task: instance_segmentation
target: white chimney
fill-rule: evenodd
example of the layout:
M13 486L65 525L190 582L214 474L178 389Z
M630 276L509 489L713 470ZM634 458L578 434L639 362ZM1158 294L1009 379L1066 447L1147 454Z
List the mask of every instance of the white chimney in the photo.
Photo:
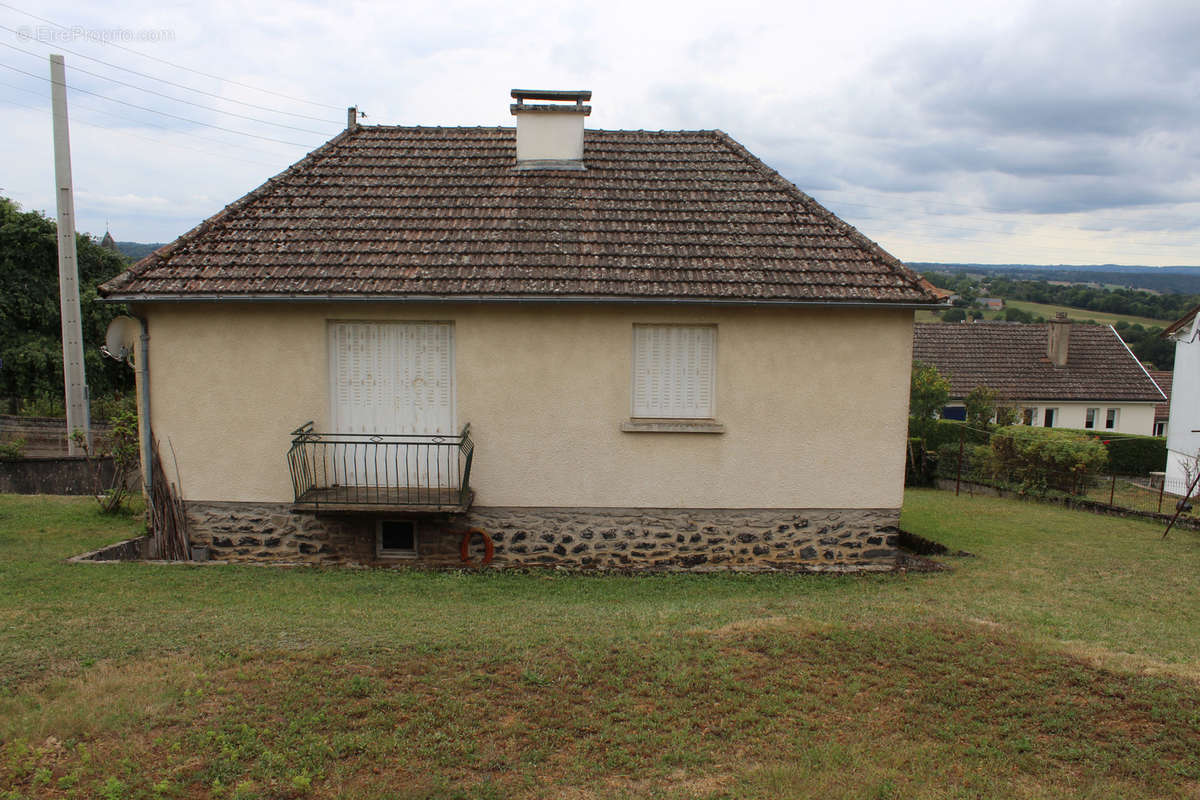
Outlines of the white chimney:
M516 169L556 169L583 170L583 148L584 118L591 113L591 107L583 103L591 98L591 91L554 91L513 89L510 95L518 101L510 106L511 113L517 117ZM558 101L553 103L527 104L525 100Z

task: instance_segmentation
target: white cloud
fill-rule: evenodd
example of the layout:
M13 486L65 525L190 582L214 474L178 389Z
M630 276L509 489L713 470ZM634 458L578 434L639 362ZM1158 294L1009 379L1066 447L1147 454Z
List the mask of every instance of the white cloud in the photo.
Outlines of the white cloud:
M157 83L154 89L219 109L319 131L314 135L175 104L74 71L70 82L116 98L214 125L300 144L279 144L164 117L74 92L71 97L78 215L83 229L102 230L106 218L119 239L170 240L281 170L345 125L344 106L357 103L375 124L510 125L508 89L518 86L593 89L591 126L613 128L722 128L873 238L907 259L1053 262L1200 263L1200 247L1185 203L1196 196L1199 146L1193 134L1200 112L1200 12L1193 2L1042 3L851 0L847 2L615 2L574 6L546 0L520 0L502 5L471 0L418 0L404 4L287 2L268 7L220 0L196 8L129 0L89 7L53 0L27 10L74 27L171 33L172 41L124 42L136 50L225 78L210 79L89 41L58 41L58 46L222 96L221 101ZM46 82L0 69L0 123L9 132L2 190L29 208L52 204L48 116L12 104L45 105ZM3 47L0 62L43 74L47 48L0 31L0 39L39 54L36 59ZM67 65L147 83L67 53ZM41 25L4 8L0 25ZM328 107L305 104L276 95L313 99ZM280 110L317 117L320 121L281 116ZM271 89L267 95L236 83Z

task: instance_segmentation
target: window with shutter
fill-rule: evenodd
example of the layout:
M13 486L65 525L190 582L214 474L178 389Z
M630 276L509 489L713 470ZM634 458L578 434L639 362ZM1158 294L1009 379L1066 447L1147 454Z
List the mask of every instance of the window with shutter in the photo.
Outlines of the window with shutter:
M648 325L634 325L632 412L633 418L684 419L710 419L715 416L716 326Z

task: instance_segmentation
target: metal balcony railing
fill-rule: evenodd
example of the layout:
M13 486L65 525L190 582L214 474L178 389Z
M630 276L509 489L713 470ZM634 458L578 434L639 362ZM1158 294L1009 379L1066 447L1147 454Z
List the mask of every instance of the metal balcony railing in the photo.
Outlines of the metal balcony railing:
M466 511L473 497L469 483L474 446L467 424L458 435L424 434L336 434L315 432L311 421L292 432L292 443L287 457L292 479L296 506L304 510L381 510L390 507L413 511Z

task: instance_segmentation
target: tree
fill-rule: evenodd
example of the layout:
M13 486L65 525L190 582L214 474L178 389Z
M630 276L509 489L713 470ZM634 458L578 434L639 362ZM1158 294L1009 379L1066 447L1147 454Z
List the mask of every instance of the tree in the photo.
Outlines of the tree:
M914 359L912 367L910 386L910 437L925 438L929 427L941 412L949 398L950 386L949 381L940 374L936 368Z
M967 424L974 428L985 430L990 426L993 417L996 413L999 395L997 391L984 386L976 386L964 399Z
M967 314L962 308L951 308L943 312L942 316L942 320L946 322L960 322L965 321Z
M0 399L7 399L12 412L22 404L39 397L60 397L64 396L58 275L56 224L38 212L22 212L14 201L0 196L0 390ZM133 375L126 365L104 358L99 351L108 323L124 309L98 303L96 287L129 266L121 256L101 248L89 236L76 235L86 374L93 399L132 388Z

